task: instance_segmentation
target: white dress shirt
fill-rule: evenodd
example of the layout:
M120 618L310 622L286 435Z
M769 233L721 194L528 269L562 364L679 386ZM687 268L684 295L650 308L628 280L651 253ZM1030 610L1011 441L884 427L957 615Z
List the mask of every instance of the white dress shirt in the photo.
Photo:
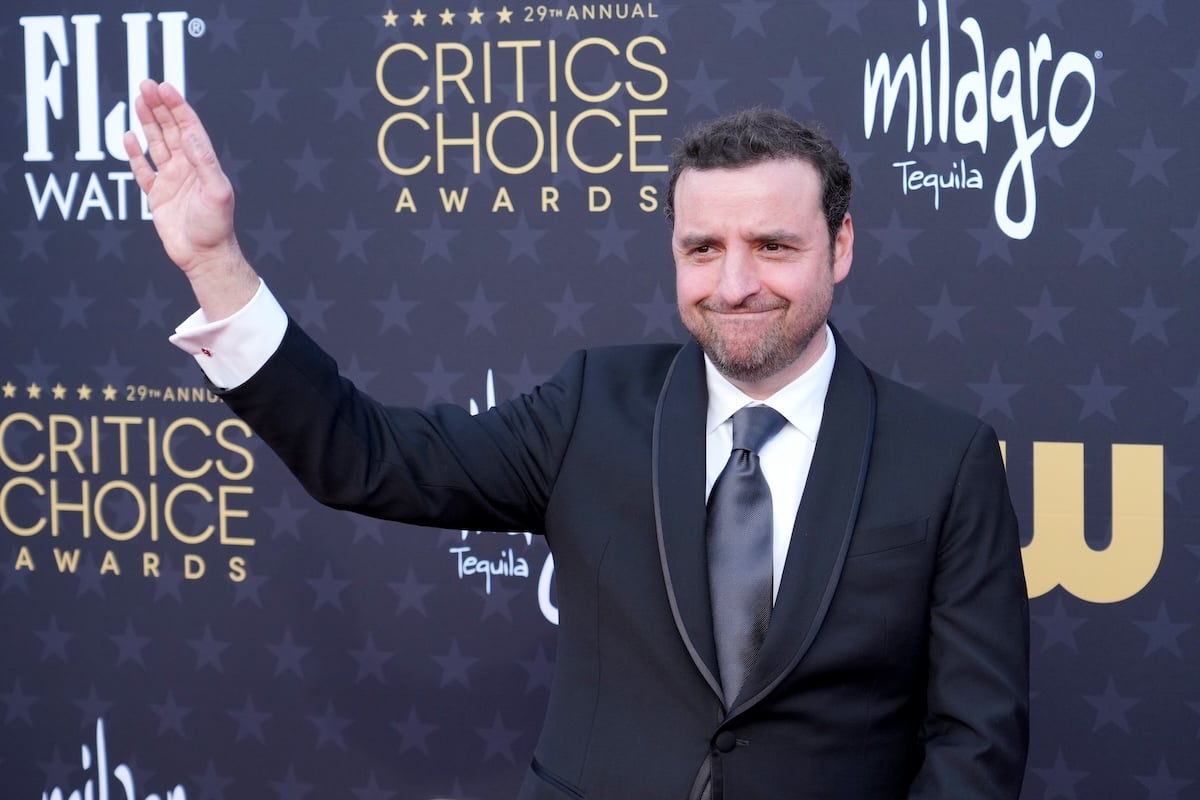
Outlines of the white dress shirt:
M732 415L744 406L757 404L768 405L786 418L788 423L763 446L759 454L761 466L772 495L773 527L773 596L777 596L796 516L806 483L822 418L825 399L831 378L835 359L835 346L831 330L825 326L826 347L815 363L803 374L761 403L744 394L725 378L706 357L706 376L709 396L706 429L706 499L728 459L732 448Z
M194 356L210 381L218 388L229 389L237 387L255 374L278 348L286 331L287 321L286 313L261 279L259 289L251 300L237 312L226 319L210 322L202 310L198 310L177 327L175 334L169 338L172 343Z

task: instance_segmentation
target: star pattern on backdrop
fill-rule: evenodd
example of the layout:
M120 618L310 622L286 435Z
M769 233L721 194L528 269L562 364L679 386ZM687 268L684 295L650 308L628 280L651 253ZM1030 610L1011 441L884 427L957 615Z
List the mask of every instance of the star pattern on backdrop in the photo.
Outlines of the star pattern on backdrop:
M1064 344L1064 338L1061 326L1062 321L1073 312L1073 308L1054 305L1048 289L1043 287L1036 306L1018 306L1017 311L1030 321L1030 328L1027 342L1031 343L1043 336L1048 336Z
M1181 599L1200 577L1200 545L1186 520L1194 516L1200 373L1192 316L1200 257L1200 218L1187 177L1198 146L1189 126L1200 103L1200 56L1180 43L1197 19L1189 4L1136 0L1106 8L1079 0L1025 0L1010 7L962 0L947 3L957 81L963 19L978 19L990 67L999 51L1050 36L1055 58L1076 51L1095 71L1093 116L1070 147L1046 137L1031 156L1038 219L1028 240L1012 239L996 221L994 189L1011 148L1011 127L983 115L990 139L986 154L951 123L947 142L937 134L906 151L904 109L865 136L862 64L936 49L936 2L891 4L870 0L655 2L647 18L589 22L518 5L406 3L347 10L323 0L289 0L266 16L220 0L190 7L182 36L188 86L237 196L238 241L292 317L332 351L345 377L390 403L483 403L488 373L498 402L534 390L579 346L683 339L661 217L667 174L631 171L632 110L667 113L637 119L639 163L665 165L675 137L689 125L730 109L762 104L826 124L854 174L855 268L836 293L830 320L871 367L984 418L1005 442L1015 508L1030 538L1031 441L1084 442L1089 544L1107 534L1109 448L1126 442L1163 446L1164 553L1152 581L1132 600L1083 604L1063 586L1031 601L1036 732L1024 793L1038 797L1190 797L1200 781L1192 754L1200 726L1200 696L1180 677L1197 657L1196 612ZM69 504L104 490L102 519L111 529L144 531L118 543L96 525L81 539L78 510L60 511L60 533L19 538L0 565L0 598L24 611L0 675L0 784L23 770L22 796L81 787L80 744L94 748L97 720L106 720L111 764L128 763L143 794L183 783L190 797L381 798L512 796L526 768L554 676L553 629L541 614L537 585L546 545L500 534L423 531L316 507L257 437L245 442L194 362L162 340L196 306L150 230L121 159L78 162L78 27L68 30L62 117L48 117L53 162L23 162L28 112L21 82L22 25L0 27L0 56L9 60L12 148L0 157L0 192L10 233L0 241L9 280L0 289L1 452L24 465L58 441L58 472L33 471L46 493L13 483L4 512L21 525L50 514L49 477ZM665 74L662 97L639 101L625 87L653 92L657 76L595 46L579 51L571 81L585 93L619 89L605 102L577 104L619 119L584 118L571 145L585 165L622 159L604 174L571 164L566 132L578 110L562 62L572 43L599 36L622 47L638 35L662 40L664 55L645 40L631 52ZM126 24L106 14L98 24L100 121L126 97ZM909 157L946 175L957 161L982 170L984 191L904 192L893 162ZM1067 80L1060 108L1050 109L1051 62L1041 69L1040 108L1022 107L1027 132L1072 119L1082 82ZM529 564L531 576L459 574L452 548L468 543L481 563L510 548ZM434 128L441 113L455 136L480 114L479 170L469 146L451 146L439 173ZM445 70L474 69L437 87L435 65L401 49L380 72L380 54L395 44L442 52ZM540 132L544 157L525 174L502 173L489 157L521 161ZM244 459L218 441L243 442L255 469L245 481L217 477ZM165 24L149 20L149 71L161 75ZM407 177L386 169L380 151L404 165L427 153L435 166ZM521 81L499 40L528 40ZM398 124L381 143L382 122L405 110L431 125ZM611 209L586 212L590 186L612 191ZM438 190L472 190L463 211L449 209ZM387 102L381 85L404 97L431 90L410 107ZM483 101L484 44L490 43L491 101ZM218 516L218 489L228 483L224 502L249 516ZM54 549L81 552L76 568L59 567ZM513 211L490 209L501 186L512 195ZM507 118L489 141L488 125L504 111L529 115ZM543 189L555 189L561 211L542 208ZM211 527L209 539L190 546L177 539ZM555 42L558 73L548 75L549 42ZM16 568L23 546L38 568ZM91 470L94 418L100 468ZM661 208L641 208L645 189ZM416 210L397 207L406 189ZM53 174L63 195L44 189Z
M1110 675L1107 679L1103 693L1095 695L1083 695L1084 700L1095 709L1096 715L1093 730L1098 731L1104 727L1110 725L1126 733L1131 732L1128 716L1128 711L1139 704L1138 698L1125 697L1118 693L1113 677Z

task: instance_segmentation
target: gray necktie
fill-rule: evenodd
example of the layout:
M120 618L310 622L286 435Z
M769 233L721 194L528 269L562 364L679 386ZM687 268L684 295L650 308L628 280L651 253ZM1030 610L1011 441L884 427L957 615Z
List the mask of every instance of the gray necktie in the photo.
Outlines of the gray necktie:
M721 682L727 707L731 706L756 659L765 634L772 606L772 558L773 523L771 493L760 467L758 453L762 446L786 424L785 418L767 406L748 406L733 414L733 447L729 460L713 487L708 504L708 565L715 640Z

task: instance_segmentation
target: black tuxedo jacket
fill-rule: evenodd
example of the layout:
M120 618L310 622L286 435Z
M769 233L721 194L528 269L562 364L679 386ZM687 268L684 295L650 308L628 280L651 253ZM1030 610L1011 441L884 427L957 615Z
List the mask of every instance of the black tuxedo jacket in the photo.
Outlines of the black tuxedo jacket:
M706 570L704 482L706 391L702 354L695 344L594 349L575 354L555 377L532 392L476 416L449 404L424 411L383 407L340 378L332 360L292 323L279 350L255 377L223 397L286 462L311 494L326 504L390 519L449 528L544 532L554 555L560 623L556 676L542 733L520 794L522 800L585 798L679 800L695 796L711 773L714 800L945 798L1017 798L1027 747L1028 618L1017 528L996 438L989 426L868 371L841 338L816 449L760 660L731 708L724 707L717 678Z

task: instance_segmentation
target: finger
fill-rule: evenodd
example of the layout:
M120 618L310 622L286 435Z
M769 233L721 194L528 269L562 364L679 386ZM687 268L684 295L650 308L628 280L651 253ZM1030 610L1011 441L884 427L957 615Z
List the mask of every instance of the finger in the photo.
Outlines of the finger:
M221 168L211 141L203 124L193 108L171 84L159 84L158 93L163 103L163 108L169 111L173 124L173 132L178 134L177 149L182 151L188 160L198 172L201 180L211 184L225 182L226 178Z
M131 130L124 133L123 142L134 177L143 193L149 195L155 180L155 173L148 162L142 150L141 145L136 136Z
M164 140L161 128L153 113L149 108L148 102L144 94L136 97L134 101L135 111L142 126L150 156L156 166L160 168L170 159L170 152Z
M181 148L180 124L173 110L165 104L162 94L162 84L156 84L147 100L148 107L153 115L155 122L161 131L163 141L170 154L176 154Z

